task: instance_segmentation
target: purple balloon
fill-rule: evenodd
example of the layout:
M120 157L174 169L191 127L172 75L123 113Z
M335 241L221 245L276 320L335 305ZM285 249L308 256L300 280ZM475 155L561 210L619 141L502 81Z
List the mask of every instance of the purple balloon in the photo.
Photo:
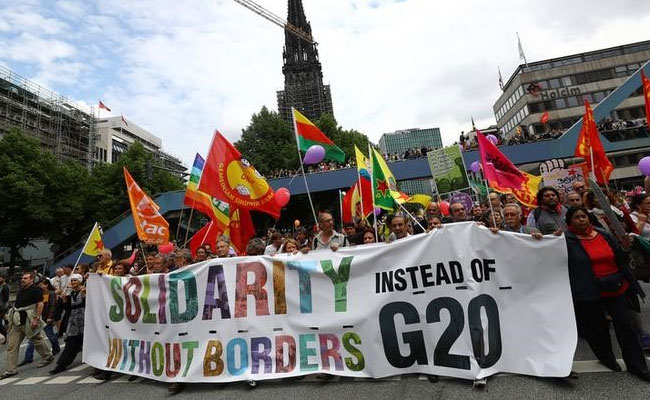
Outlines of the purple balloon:
M650 176L650 156L647 156L642 158L639 162L638 167L642 174L646 176Z
M325 155L325 150L323 146L319 145L314 145L309 147L305 155L303 160L303 164L316 164L322 161Z
M480 171L480 163L477 161L476 161L471 164L470 169L472 172L477 173Z
M492 144L497 145L498 141L497 137L491 134L489 135L486 136L486 137Z
M382 209L379 207L375 207L374 209L374 213L377 217L380 214Z

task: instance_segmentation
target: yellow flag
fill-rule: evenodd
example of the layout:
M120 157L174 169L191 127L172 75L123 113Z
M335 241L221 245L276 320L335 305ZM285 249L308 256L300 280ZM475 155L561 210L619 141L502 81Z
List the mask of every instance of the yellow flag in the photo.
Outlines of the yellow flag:
M101 234L101 227L96 222L89 236L85 246L83 250L83 254L95 257L100 254L104 247L104 246Z
M431 201L432 197L428 195L422 194L415 194L410 197L409 198L406 202L407 203L421 204L422 206L426 208Z

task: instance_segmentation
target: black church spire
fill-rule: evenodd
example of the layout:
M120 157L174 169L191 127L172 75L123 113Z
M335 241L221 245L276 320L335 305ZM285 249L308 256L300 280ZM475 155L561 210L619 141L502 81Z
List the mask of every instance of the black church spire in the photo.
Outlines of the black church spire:
M291 121L291 107L298 109L310 120L315 121L323 114L327 113L333 115L333 109L329 85L323 85L322 69L318 56L318 51L315 43L310 43L285 30L285 44L283 54L283 72L285 79L284 91L277 91L279 114L287 121ZM305 15L301 0L288 0L288 22L311 36L311 27Z

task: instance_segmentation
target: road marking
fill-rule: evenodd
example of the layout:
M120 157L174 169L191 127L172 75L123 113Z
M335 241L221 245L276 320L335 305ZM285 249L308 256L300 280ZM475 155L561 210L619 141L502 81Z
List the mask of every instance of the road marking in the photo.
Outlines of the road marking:
M76 367L69 370L69 371L74 372L79 372L90 367L88 364L82 363L82 364Z
M80 378L83 376L60 376L45 382L43 383L46 384L66 384L70 383L75 380Z
M97 383L101 383L105 381L101 380L95 378L91 376L88 377L76 383L78 384L82 384Z
M578 373L588 373L607 372L611 372L613 371L606 367L597 360L590 360L588 361L574 361L573 365L572 370ZM626 369L624 364L620 358L617 362L622 368L624 370Z
M14 382L19 380L21 378L14 377L12 378L7 378L0 380L0 386L7 385Z
M15 385L30 385L34 384L39 383L49 378L50 377L29 377L31 378L26 378L20 381L15 383Z

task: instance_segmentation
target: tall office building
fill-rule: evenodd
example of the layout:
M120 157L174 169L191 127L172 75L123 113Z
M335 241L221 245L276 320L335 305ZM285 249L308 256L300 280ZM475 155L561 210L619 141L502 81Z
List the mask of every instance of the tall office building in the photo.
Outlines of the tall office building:
M284 85L284 90L277 92L278 112L285 121L292 121L291 107L296 108L310 120L315 121L323 114L327 113L333 116L333 110L330 87L323 84L323 76L316 43L310 43L285 29L285 44L283 54L284 63L282 70L285 78ZM288 0L288 22L311 36L311 27L306 18L301 0Z
M650 60L650 40L625 45L528 63L528 65L519 65L505 84L502 93L493 106L497 124L506 140L515 135L519 126L524 134L540 134L546 129L566 130L584 115L584 98L594 105L598 103L619 86L644 63ZM611 119L636 119L644 116L642 90L638 90L616 108L610 115ZM547 127L542 124L541 119L544 113L548 113Z
M413 129L400 130L389 133L384 133L379 140L379 146L382 154L388 156L395 155L401 157L408 151L416 150L419 151L423 148L429 150L438 149L442 147L441 133L439 128L428 128L424 129L412 128ZM430 180L431 179L418 179L399 181L398 184L400 190L409 194L429 194L433 191Z

